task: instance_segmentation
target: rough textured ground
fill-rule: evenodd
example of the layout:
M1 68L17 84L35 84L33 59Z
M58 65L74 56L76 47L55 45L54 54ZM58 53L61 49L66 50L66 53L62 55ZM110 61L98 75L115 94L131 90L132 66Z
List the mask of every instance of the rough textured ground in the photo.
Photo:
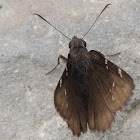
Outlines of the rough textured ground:
M44 75L55 66L59 54L67 55L69 51L68 46L69 40L56 31L42 20L36 16L32 15L32 13L36 13L40 14L47 19L70 38L74 36L82 37L100 12L107 3L113 4L103 13L101 17L89 33L85 38L89 50L93 49L101 52L104 54L109 55L121 52L120 55L108 58L113 62L129 73L134 80L135 86L134 95L131 101L122 112L119 112L116 117L115 123L113 123L111 129L103 134L96 132L92 133L89 131L85 134L81 134L80 140L139 140L140 138L140 57L140 0L134 0L133 1L127 0L72 0L68 1L64 0L59 1L57 0L19 0L0 0L0 140L74 140L78 139L72 135L71 131L67 127L66 123L58 115L54 107L53 100L53 94L58 81L63 71L65 64L66 63L62 62L63 66L59 66L55 71L47 76Z

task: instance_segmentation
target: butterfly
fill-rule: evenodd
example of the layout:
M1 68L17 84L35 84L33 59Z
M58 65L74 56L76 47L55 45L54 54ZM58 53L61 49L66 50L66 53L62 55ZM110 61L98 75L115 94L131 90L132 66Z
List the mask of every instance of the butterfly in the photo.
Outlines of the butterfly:
M94 50L88 51L86 48L86 42L82 39L80 39L74 36L69 44L70 51L68 55L67 64L62 76L59 81L54 94L54 101L55 107L58 112L63 119L67 122L69 128L70 128L74 135L80 136L81 132L85 133L89 125L89 129L93 131L96 130L100 132L105 132L111 125L115 117L115 113L123 107L129 100L132 95L132 91L134 87L133 79L124 71L120 68L105 58L103 54Z
M70 51L67 58L60 56L67 61L66 67L58 83L54 93L54 101L55 107L57 111L60 115L67 123L69 127L73 133L73 135L80 136L81 134L86 132L88 127L92 131L96 130L100 132L105 132L111 125L115 117L116 112L122 108L128 102L130 98L133 94L134 84L133 79L123 70L105 58L103 54L99 52L94 50L88 51L86 47L86 43L83 39L90 30L99 17L102 13L110 4L107 4L101 12L95 21L86 33L81 39L75 36L71 39L64 34L49 22L41 16L37 14L33 14L38 16L49 24L59 32L63 35L70 40L69 47ZM53 71L56 67L49 72L49 73Z

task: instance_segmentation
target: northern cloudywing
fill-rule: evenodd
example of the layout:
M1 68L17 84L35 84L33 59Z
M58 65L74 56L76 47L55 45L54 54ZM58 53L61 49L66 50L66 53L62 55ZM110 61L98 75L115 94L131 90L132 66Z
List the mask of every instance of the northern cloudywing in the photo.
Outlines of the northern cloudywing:
M83 39L80 39L74 36L71 40L69 44L70 51L68 55L67 64L62 76L59 81L54 94L54 102L56 109L62 118L67 122L68 126L72 131L74 135L80 136L81 132L86 132L88 126L91 131L96 130L100 132L103 132L110 128L111 124L114 119L115 113L124 105L128 102L134 88L134 84L132 79L127 73L117 66L105 58L104 55L99 52L92 50L88 52L86 48L86 43ZM103 12L108 5L101 11ZM50 25L54 27L54 26L47 21ZM40 15L36 14L44 20Z

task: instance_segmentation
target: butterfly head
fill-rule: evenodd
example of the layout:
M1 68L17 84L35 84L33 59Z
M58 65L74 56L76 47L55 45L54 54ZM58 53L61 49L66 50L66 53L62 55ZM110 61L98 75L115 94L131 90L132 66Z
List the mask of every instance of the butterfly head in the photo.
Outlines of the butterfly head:
M75 36L74 36L71 41L70 40L69 47L70 49L75 48L86 48L86 42L82 39L80 39Z

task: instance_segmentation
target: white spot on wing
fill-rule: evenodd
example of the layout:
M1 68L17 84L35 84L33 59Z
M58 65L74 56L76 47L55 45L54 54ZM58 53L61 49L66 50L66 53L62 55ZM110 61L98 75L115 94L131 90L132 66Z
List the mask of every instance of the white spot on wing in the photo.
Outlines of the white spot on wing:
M108 62L107 58L106 60L105 58L105 64L109 63Z
M65 90L65 95L67 95L66 88Z
M66 65L66 76L68 76L68 69Z
M110 92L113 90L109 89Z
M68 71L67 65L66 67L66 71Z
M62 87L62 77L60 80L60 87Z
M122 71L119 67L118 70L118 72L120 76L121 78L122 76Z
M108 69L107 63L108 65L108 60L106 58L105 61L106 69Z
M114 88L115 84L115 80L112 85Z
M113 102L115 100L113 94L112 97Z

